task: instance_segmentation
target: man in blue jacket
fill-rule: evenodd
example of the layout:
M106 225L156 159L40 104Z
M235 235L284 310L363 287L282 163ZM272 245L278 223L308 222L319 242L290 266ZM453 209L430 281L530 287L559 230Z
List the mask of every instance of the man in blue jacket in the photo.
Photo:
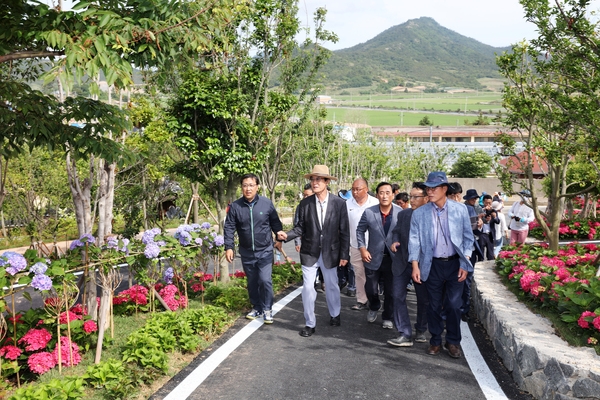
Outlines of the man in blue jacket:
M225 221L224 234L226 260L231 263L234 258L234 232L238 232L239 242L239 252L241 257L243 268L247 278L247 285L250 301L253 306L253 310L245 316L249 319L255 319L262 316L266 324L273 323L272 309L273 297L272 283L273 243L272 232L276 234L282 232L282 224L272 202L265 197L257 195L259 184L259 178L254 174L245 174L241 179L242 192L243 196L231 204Z
M465 205L452 201L448 201L446 194L449 185L445 172L437 171L429 174L425 184L429 199L429 203L413 211L409 240L409 260L412 264L412 278L415 284L425 284L429 296L428 321L428 328L432 336L427 353L435 356L441 351L443 327L442 310L446 316L446 324L445 347L453 358L461 358L460 342L462 338L460 329L463 286L468 273L473 271L473 266L469 260L472 254L474 239L468 211Z

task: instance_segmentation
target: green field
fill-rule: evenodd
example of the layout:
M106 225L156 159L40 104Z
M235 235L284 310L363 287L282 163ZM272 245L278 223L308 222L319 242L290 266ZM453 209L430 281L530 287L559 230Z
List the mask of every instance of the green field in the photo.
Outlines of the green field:
M342 123L353 123L364 124L372 126L418 126L420 120L427 115L435 126L444 126L448 127L465 126L465 119L472 121L477 118L473 116L466 116L458 114L449 114L428 112L418 112L394 110L385 110L350 108L329 107L327 110L327 120Z

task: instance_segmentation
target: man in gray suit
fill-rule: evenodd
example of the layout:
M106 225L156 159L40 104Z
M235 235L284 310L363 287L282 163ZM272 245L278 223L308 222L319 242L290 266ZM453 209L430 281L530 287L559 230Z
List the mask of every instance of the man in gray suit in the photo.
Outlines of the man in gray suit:
M393 242L392 234L398 220L398 216L402 209L393 203L394 198L392 185L386 182L380 182L376 189L376 194L379 204L365 209L360 220L356 231L358 246L364 263L366 279L365 288L369 304L369 310L367 314L367 321L371 323L377 319L377 314L381 306L378 287L381 278L384 285L384 309L382 315L383 322L382 326L386 329L393 329L393 286L392 263L397 254L391 250ZM365 236L366 231L369 235L368 247L366 244Z
M340 317L341 303L338 283L337 266L344 267L348 264L350 240L348 216L345 200L330 194L327 189L329 182L337 179L329 174L329 168L324 165L315 165L311 173L304 175L310 180L314 194L302 200L298 207L298 218L293 229L286 233L282 232L278 234L278 239L288 241L301 236L300 258L302 266L303 280L302 300L306 325L299 333L302 337L309 337L315 332L316 318L314 309L317 295L314 286L317 271L320 267L324 279L327 305L331 317L330 326L337 326L341 324Z
M460 328L463 285L468 273L474 271L470 260L474 239L468 212L465 205L447 199L448 181L445 172L433 172L429 174L426 183L429 203L415 210L412 215L409 242L409 260L412 264L412 278L415 284L425 284L429 295L428 328L432 336L427 351L428 355L436 355L440 353L444 326L442 315L442 308L446 317L445 347L453 358L461 358L460 342L462 338Z

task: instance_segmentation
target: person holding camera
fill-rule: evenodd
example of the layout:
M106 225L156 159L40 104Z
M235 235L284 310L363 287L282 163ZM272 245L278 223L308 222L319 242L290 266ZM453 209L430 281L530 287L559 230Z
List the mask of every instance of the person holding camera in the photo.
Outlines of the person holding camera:
M521 200L513 204L508 214L510 219L509 229L511 230L510 245L514 245L517 243L524 243L528 235L529 227L529 223L535 219L533 209L526 204L525 199L531 197L529 190L524 190L518 193L521 198Z
M491 260L495 259L494 249L495 231L495 224L501 224L496 212L492 207L492 196L487 194L483 196L483 201L484 205L482 211L481 217L483 221L483 224L481 228L481 233L479 236L479 244L482 252L482 256L486 256L487 260Z

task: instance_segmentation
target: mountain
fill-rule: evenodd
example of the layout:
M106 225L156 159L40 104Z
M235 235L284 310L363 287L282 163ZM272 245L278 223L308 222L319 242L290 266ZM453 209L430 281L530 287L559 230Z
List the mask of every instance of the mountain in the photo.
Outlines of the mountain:
M427 83L438 87L466 87L476 89L482 87L476 79L485 77L500 78L495 61L495 54L509 49L489 46L445 28L429 17L421 17L390 28L368 41L346 49L334 51L328 63L323 69L328 87L335 86L340 88L370 86L374 84L387 82L391 86L401 85L405 82L414 83Z

